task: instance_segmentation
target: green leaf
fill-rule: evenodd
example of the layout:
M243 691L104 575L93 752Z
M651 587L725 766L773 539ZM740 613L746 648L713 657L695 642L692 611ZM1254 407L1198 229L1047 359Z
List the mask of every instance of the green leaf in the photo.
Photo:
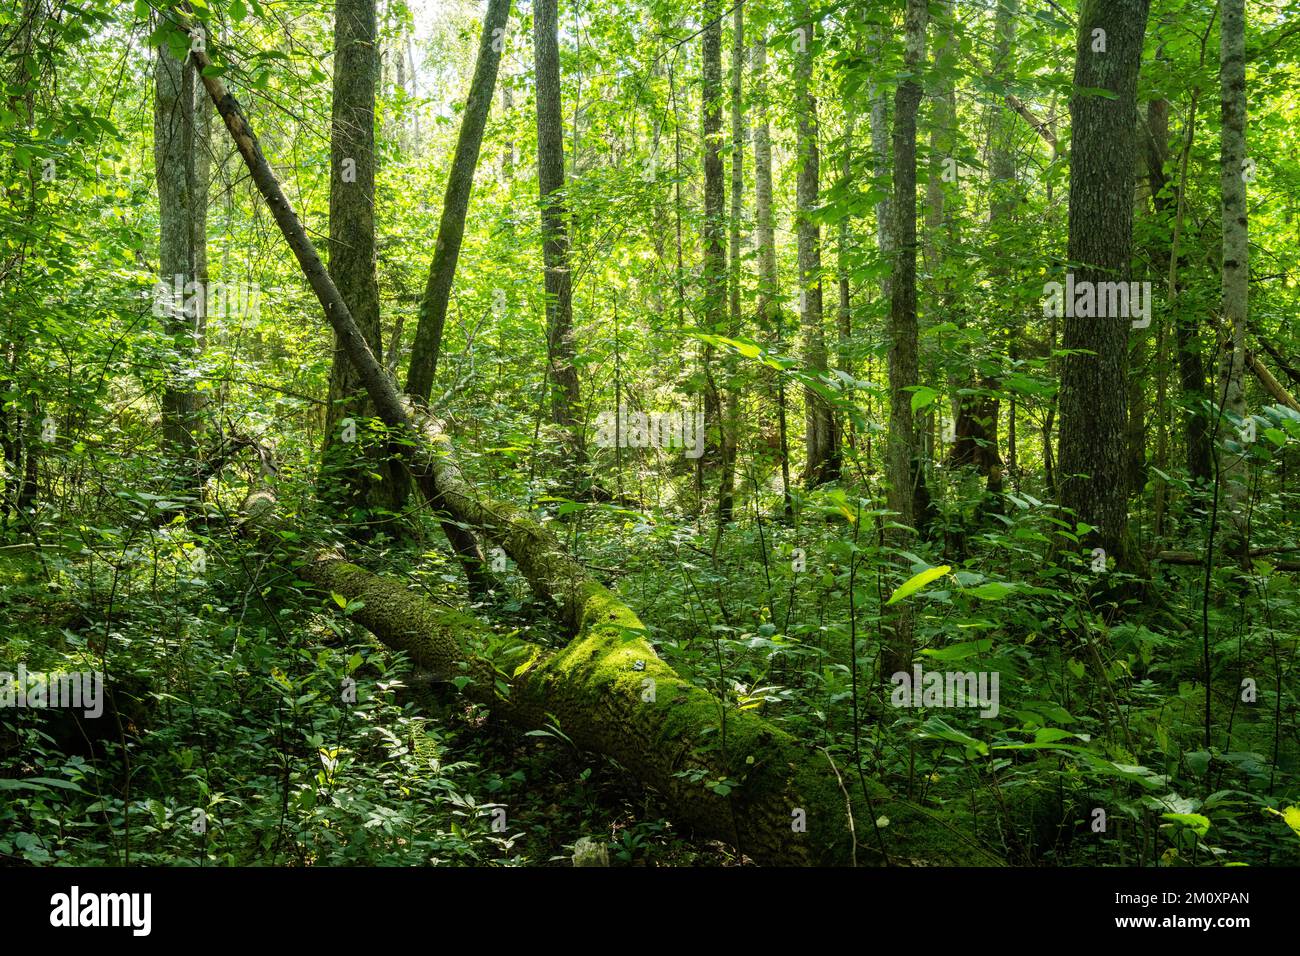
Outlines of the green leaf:
M983 756L987 756L989 752L988 746L983 742L952 727L940 718L932 716L923 723L920 733L922 737L941 739L946 741L963 745Z
M974 641L961 643L940 649L925 649L921 653L935 660L944 661L951 661L958 660L988 652L991 648L993 643L992 639L982 639Z
M1184 758L1190 771L1197 776L1202 776L1208 768L1211 757L1210 753L1206 751L1197 751L1184 754Z
M1075 734L1060 728L1050 727L1044 727L1037 730L1035 734L1035 743L1050 743L1076 736Z
M1201 837L1205 836L1211 825L1211 821L1203 815L1192 813L1164 813L1161 818L1177 823L1190 829Z
M917 386L914 390L911 399L911 410L913 413L932 404L939 396L939 392L932 388L925 386Z
M338 606L343 609L347 609L348 602L347 598L336 592L331 591L331 597Z
M44 777L33 777L20 780L0 779L0 790L11 789L23 789L42 790L53 787L80 792L85 792L78 784L66 780Z
M1271 808L1263 808L1269 813L1282 818L1294 833L1300 838L1300 806L1290 806L1279 812Z
M1000 600L1010 594L1015 586L1000 582L988 582L977 587L970 589L965 593L983 600Z
M948 573L952 569L948 564L927 569L913 576L895 591L887 602L886 606L894 604L908 597L924 588L928 584Z

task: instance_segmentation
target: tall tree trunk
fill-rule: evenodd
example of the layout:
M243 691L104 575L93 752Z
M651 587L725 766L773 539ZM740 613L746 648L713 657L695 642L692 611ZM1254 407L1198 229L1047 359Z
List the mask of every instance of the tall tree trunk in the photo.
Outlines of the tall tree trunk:
M919 384L919 356L916 283L917 230L916 163L917 112L923 90L917 76L924 61L928 12L926 0L907 0L905 27L904 77L896 90L893 135L893 233L895 244L891 285L889 372L890 410L887 462L888 504L902 528L894 531L895 546L905 551L914 534L910 531L924 516L917 493L923 488L919 466L919 446L908 388ZM913 627L910 605L905 601L891 619L893 632L883 662L885 675L908 669L912 655Z
M758 273L756 315L759 329L774 335L777 352L783 351L781 329L784 320L779 305L779 292L772 199L772 152L768 107L769 87L766 69L767 40L764 30L755 40L752 52L752 67L755 108L754 141L755 173L755 233ZM782 476L783 510L787 517L793 512L789 464L789 450L784 377L778 374L771 377L775 382L778 423L778 451Z
M949 189L955 197L959 181L956 155L958 146L955 85L948 62L954 45L954 8L951 0L939 3L940 19L935 23L936 39L932 62L937 78L931 107L930 160L926 184L926 227L925 260L928 274L940 277L932 311L937 322L949 321L964 327L966 321L958 308L953 276L942 269L945 232L949 249L956 249L958 240L957 217L948 210ZM951 398L952 430L948 437L953 443L948 451L948 465L980 463L977 459L984 449L975 440L975 430L988 414L980 409L976 396L959 395L959 390L975 387L977 369L972 366L962 370L950 369L946 377Z
M4 374L0 381L0 437L4 452L2 472L4 481L3 518L6 529L12 513L19 522L26 522L36 500L39 480L41 449L45 443L42 435L40 398L33 395L26 410L22 410L14 380L28 354L26 335L20 333L4 341ZM37 79L31 68L38 62L32 52L41 0L23 0L20 24L14 36L12 85L6 97L10 113L19 116L29 137L34 126ZM10 182L26 181L20 194L15 193L15 203L21 203L21 227L29 230L40 212L37 191L37 164L32 163L24 174L16 156L10 156L8 173ZM21 250L16 258L20 270L27 257ZM29 530L36 530L29 522Z
M1080 9L1071 115L1073 124L1069 210L1069 262L1078 263L1073 284L1129 281L1132 234L1136 122L1136 92L1149 0L1084 0ZM1124 463L1130 317L1072 316L1064 316L1063 348L1071 350L1064 362L1060 394L1059 487L1061 504L1097 531L1089 538L1122 563L1127 563L1127 484Z
M999 386L998 375L982 375L979 369L972 367L966 387L979 388L981 392L960 397L954 431L955 441L950 457L950 464L973 464L986 479L988 492L1001 492L1003 463L999 446L1000 401L993 393ZM990 175L989 235L996 248L1003 248L1013 227L1014 214L1019 202L1014 146L1018 112L1008 104L997 103L989 129ZM1018 0L1001 0L995 13L993 74L1004 84L1013 79L1016 50L1016 22L1020 6ZM995 331L1009 349L1020 333L1018 316L1008 314L1006 323ZM989 270L996 286L1012 281L1011 269L999 260Z
M508 185L513 178L515 158L516 144L514 138L508 138L503 144L501 160L502 164L502 179ZM502 101L502 115L508 128L513 124L513 104L512 79L508 74L501 85Z
M1185 198L1189 163L1195 132L1200 95L1198 87L1193 89L1177 165L1175 190L1169 191L1164 167L1168 159L1168 102L1163 99L1153 100L1148 112L1148 127L1151 133L1148 143L1148 170L1153 201L1160 212L1168 218L1171 237L1167 266L1166 297L1175 335L1187 469L1193 482L1207 482L1212 476L1210 421L1205 409L1207 398L1205 364L1200 341L1198 315L1178 307L1181 289L1177 276L1182 265L1181 243L1184 227ZM1203 67L1209 35L1209 26L1203 38L1200 58Z
M405 390L412 397L426 401L430 399L438 361L451 291L463 240L466 217L487 118L492 103L510 9L510 0L489 0L470 88L448 179L433 258L420 307L417 330L412 349Z
M881 279L881 298L887 304L892 301L892 262L894 245L892 205L890 198L892 183L890 175L890 125L888 93L882 85L873 81L870 117L870 134L876 184L881 190L881 196L875 207L877 250L881 260L891 263L891 268L884 270ZM876 27L873 32L874 52L877 58L883 56L886 40L883 29Z
M334 63L331 144L329 272L372 351L382 355L380 301L376 270L375 197L376 158L374 134L375 99L379 68L375 0L335 0ZM326 421L322 493L338 497L342 507L364 509L371 505L393 507L400 477L396 476L385 442L371 441L363 422L375 414L340 340L335 336Z
M894 244L891 195L892 189L890 143L889 97L886 88L877 80L872 79L871 104L869 116L871 149L873 160L874 183L881 196L875 206L877 256L886 267L882 269L880 280L881 300L888 312L892 298L892 268ZM872 28L871 44L877 60L884 55L887 41L883 27L876 26ZM872 454L872 433L867 431L865 453L870 465ZM868 395L868 415L873 411L872 398ZM868 373L863 377L870 377L870 359L868 359Z
M564 196L565 177L557 15L557 0L534 0L534 50L535 62L539 189L542 209L541 222L545 276L547 345L551 394L552 421L567 430L575 463L582 461L582 435L577 409L580 401L573 336L572 297L566 200Z
M1146 169L1154 216L1172 234L1176 217L1173 210L1178 200L1169 192L1165 165L1168 159L1169 103L1164 97L1156 97L1147 106L1147 142ZM1166 322L1159 322L1157 328L1157 339L1155 347L1156 377L1157 439L1154 466L1164 472L1169 470L1169 424L1165 412L1167 406L1169 366L1167 355L1168 340ZM1163 537L1169 487L1163 479L1156 484L1153 506L1153 533L1158 538ZM1166 275L1175 275L1172 244L1164 255ZM1176 314L1172 310L1177 298L1172 279L1166 293L1169 306L1176 322ZM1162 250L1158 247L1155 257L1159 262ZM1163 59L1162 51L1158 56Z
M851 248L853 232L853 216L845 214L840 222L836 241L838 302L837 311L837 366L840 371L851 377L853 373L852 348L853 325L851 267ZM853 181L853 152L857 118L856 94L843 97L844 122L840 169L844 188L849 189ZM849 447L856 448L856 432L853 418L849 417L844 423ZM851 403L856 403L856 390L850 388L845 398ZM860 51L860 43L855 39L854 52Z
M723 165L721 154L722 138L721 20L723 13L720 0L704 0L702 11L704 24L701 34L701 125L703 184L703 221L701 229L702 250L701 267L704 326L711 334L726 334L727 290ZM710 435L717 429L721 434L722 398L715 376L715 356L713 347L705 346L702 357L705 386L705 424ZM711 449L710 454L697 461L700 488L704 487L705 466L717 464L721 457ZM719 517L727 493L719 486Z
M816 26L807 0L801 0L798 10L799 24L795 30L795 105L798 122L797 136L798 168L796 190L796 222L803 360L807 374L824 378L828 370L828 359L823 317L821 269L820 229L814 218L819 200L819 160L817 103L812 84L813 50ZM841 463L838 435L831 407L812 389L804 386L806 459L804 482L809 488L839 478Z
M737 3L733 10L730 91L731 127L731 183L728 264L728 291L729 335L735 336L741 333L741 221L744 183L744 121L742 97L743 68L745 59L743 5ZM739 412L739 385L736 379L736 360L730 354L724 362L723 405L721 427L721 458L718 513L720 524L731 520L734 504L735 471L738 446Z
M165 305L164 328L173 345L180 367L170 368L162 399L162 426L165 449L183 476L179 484L197 497L200 490L195 484L198 430L197 397L184 368L195 357L206 315L206 285L200 285L200 262L206 273L206 252L200 253L199 247L205 244L205 212L199 212L206 200L206 188L199 189L200 176L197 157L200 135L199 87L191 58L178 59L165 42L157 49L155 67L154 138L155 170L160 212L159 272L162 289L159 304ZM203 42L197 35L194 44Z
M1252 167L1246 153L1245 0L1222 0L1220 67L1221 115L1222 276L1222 306L1227 335L1221 349L1219 388L1223 403L1219 431L1243 443L1238 430L1247 413L1244 384L1245 344L1248 316L1249 259L1246 190ZM1245 506L1248 447L1236 452L1219 443L1219 468L1230 525L1224 539L1225 552L1241 555L1243 566L1249 566L1247 517Z

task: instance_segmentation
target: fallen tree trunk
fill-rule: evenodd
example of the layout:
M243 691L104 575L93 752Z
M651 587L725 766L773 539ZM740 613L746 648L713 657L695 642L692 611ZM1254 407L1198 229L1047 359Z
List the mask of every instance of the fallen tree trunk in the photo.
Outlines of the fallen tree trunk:
M440 608L392 579L381 577L331 555L320 555L298 571L315 585L364 604L350 617L441 678L470 677L464 691L522 728L538 728L551 721L578 746L612 758L643 783L662 794L675 819L702 835L725 841L760 864L840 864L884 861L873 828L879 819L889 862L997 865L1002 860L974 845L969 836L923 808L893 798L876 783L866 795L851 774L839 774L826 752L800 741L751 711L737 711L680 677L655 655L636 616L606 590L588 601L577 636L562 650L503 640L466 613Z
M1282 370L1291 382L1300 385L1300 372L1288 362L1287 358L1281 354L1275 346L1257 332L1253 332L1257 342Z
M353 362L378 414L407 447L412 473L432 505L497 542L514 558L537 594L554 599L575 636L563 650L550 652L524 647L534 657L505 682L511 693L494 704L525 725L540 726L549 712L568 724L563 730L576 742L613 757L641 779L664 792L680 818L734 845L758 862L846 864L869 852L864 835L876 825L877 811L889 817L894 857L927 862L995 864L999 858L976 846L967 835L918 806L890 801L878 784L846 789L831 760L754 714L735 710L684 680L657 658L636 615L585 571L542 526L511 505L482 497L460 476L437 421L405 399L366 342L259 147L248 120L201 50L193 52L205 86L346 353ZM459 642L488 642L489 632L468 615L450 616L409 595L403 587L340 561L311 562L305 572L343 596L366 601L355 618L395 646L418 652L425 664L483 669L493 662L483 651ZM480 675L490 691L502 677L481 670ZM735 787L724 797L708 784Z
M1187 565L1205 565L1205 555L1186 551L1171 551L1158 552L1154 559L1168 564ZM1292 547L1252 548L1249 553L1249 557L1259 557L1297 550ZM1300 561L1283 559L1270 562L1277 568L1284 571L1300 571Z
M1295 411L1300 412L1300 404L1276 379L1254 353L1247 351L1246 356L1247 363L1265 390L1277 401Z

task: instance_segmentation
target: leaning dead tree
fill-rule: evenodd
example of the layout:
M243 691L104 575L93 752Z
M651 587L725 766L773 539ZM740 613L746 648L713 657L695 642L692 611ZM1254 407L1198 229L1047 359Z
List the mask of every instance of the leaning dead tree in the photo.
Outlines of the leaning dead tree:
M472 616L443 610L409 592L405 586L328 555L309 560L302 572L318 585L365 604L353 617L393 648L409 652L417 662L446 675L471 677L466 690L523 727L538 727L553 717L576 744L615 759L644 783L663 794L674 817L705 835L726 841L757 862L772 864L841 864L857 862L998 864L1000 860L935 812L893 797L880 785L836 768L831 756L750 711L740 711L683 679L658 658L636 613L589 574L542 525L511 504L484 497L461 476L437 420L405 399L362 335L268 163L241 108L210 66L208 53L195 51L203 82L273 216L382 420L402 441L413 476L434 510L473 529L508 552L537 595L552 602L572 637L558 650L522 643L506 645Z

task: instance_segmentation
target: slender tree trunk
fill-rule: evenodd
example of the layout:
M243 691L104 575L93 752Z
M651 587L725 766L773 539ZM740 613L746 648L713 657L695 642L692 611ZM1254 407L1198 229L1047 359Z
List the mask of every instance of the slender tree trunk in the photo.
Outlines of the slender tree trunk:
M888 504L902 528L894 531L895 546L904 551L913 538L912 528L925 516L918 509L917 493L922 487L919 465L919 446L908 388L919 384L919 355L916 286L917 229L916 166L917 111L923 91L917 75L924 60L928 12L926 0L907 0L904 62L905 74L896 91L893 135L893 213L895 246L891 284L889 372L890 412L887 458ZM913 623L910 606L905 601L891 619L892 635L883 662L885 675L908 669L912 655Z
M1082 264L1073 271L1076 290L1080 283L1128 282L1132 236L1136 125L1136 88L1148 10L1147 0L1084 0L1080 10L1071 114L1073 123L1069 212L1069 262ZM1130 317L1064 316L1063 347L1071 351L1064 361L1060 394L1059 488L1061 504L1097 531L1088 538L1122 563L1127 563L1127 480L1124 458ZM1086 92L1103 89L1107 95Z
M744 121L742 97L743 68L745 59L743 5L737 3L733 10L730 89L731 127L731 180L728 275L729 335L736 336L741 332L741 222L744 180ZM736 379L736 358L729 355L724 363L723 402L721 436L721 458L718 513L720 524L731 520L734 504L735 471L738 445L740 387Z
M473 533L446 519L441 495L433 484L430 457L435 452L423 445L420 434L413 428L410 407L352 316L347 303L320 258L318 252L279 183L239 105L218 76L202 76L201 71L212 64L204 52L194 54L202 81L247 167L254 185L265 199L275 221L323 309L325 317L355 369L378 418L389 428L421 491L442 520L442 526L463 564L473 594L483 593L488 582ZM185 16L175 13L178 23L189 26Z
M414 40L410 33L404 32L402 43L402 49L398 56L404 56L406 61L408 84L406 91L411 100L415 101L419 98L418 75L416 64ZM420 124L420 115L418 110L411 110L411 117L409 143L412 151L418 151L421 145Z
M794 32L795 58L795 105L798 121L797 137L798 167L796 190L796 220L803 359L807 374L824 378L828 370L828 357L823 318L820 236L820 228L813 217L819 202L819 160L817 102L812 86L813 48L816 25L806 0L802 0L798 9L799 23ZM841 465L838 436L831 407L812 388L804 387L806 460L804 483L812 487L838 479Z
M881 262L887 264L880 277L881 300L887 311L892 300L892 269L894 244L891 195L892 189L890 146L889 92L877 81L873 79L871 91L871 105L869 117L871 147L875 186L881 193L875 207L877 253ZM882 28L876 26L872 31L872 49L877 59L883 57L887 42ZM865 454L870 466L872 453L872 433L868 430ZM868 415L874 411L872 399L868 396ZM868 359L868 372L866 377L870 377L870 359Z
M1183 231L1188 166L1194 138L1200 95L1198 87L1193 89L1176 172L1176 187L1172 195L1166 190L1164 167L1167 157L1167 102L1162 99L1153 101L1154 117L1149 115L1151 156L1147 168L1159 177L1150 184L1156 204L1169 218L1172 237L1167 265L1168 279L1166 289L1168 308L1174 327L1186 454L1186 467L1193 482L1208 482L1212 475L1212 455L1210 441L1210 420L1205 409L1207 402L1206 373L1199 332L1200 318L1193 312L1178 307L1181 289L1178 279L1182 256L1180 249ZM1200 64L1204 65L1210 29L1207 25L1201 45Z
M882 260L890 262L891 268L885 271L881 278L881 298L886 304L892 301L892 264L894 244L892 206L890 195L892 184L890 173L890 135L889 99L886 89L878 83L873 83L870 118L870 133L876 183L881 190L881 196L876 205L876 233L878 253ZM883 31L878 28L874 32L875 56L882 57L886 42Z
M767 38L764 31L756 38L752 52L752 67L755 108L754 143L755 171L755 228L758 275L756 307L757 323L763 331L774 335L777 351L781 351L783 318L779 305L779 289L772 201L772 152L768 108L769 89L766 71ZM784 378L778 374L774 376L778 419L778 436L784 512L788 518L793 512L789 464L789 449Z
M41 449L45 443L42 437L40 398L33 395L26 410L17 402L14 378L23 365L27 350L26 335L20 334L6 339L3 349L5 373L0 382L0 422L3 426L4 523L7 528L12 513L23 523L36 502L39 477ZM31 70L37 61L33 51L40 0L23 0L20 24L13 39L13 86L6 98L11 114L19 115L29 136L35 122L36 77ZM8 158L10 182L26 180L15 200L22 203L21 223L29 229L39 214L37 191L37 164L31 163L25 175L15 155ZM19 252L17 261L20 269L25 263L25 253Z
M1161 96L1148 102L1147 113L1148 146L1146 165L1153 212L1157 220L1172 231L1176 198L1169 193L1165 165L1168 159L1169 102ZM1155 467L1167 472L1169 465L1169 430L1167 416L1169 362L1166 354L1168 347L1167 324L1162 321L1157 323L1155 352L1156 372L1157 445L1155 455ZM1153 534L1158 538L1163 537L1169 487L1163 479L1156 483L1153 506ZM1173 253L1172 244L1165 257L1166 274L1171 273ZM1176 298L1172 287L1166 292L1171 312ZM1158 250L1156 257L1159 262L1160 254Z
M1247 414L1244 384L1245 349L1248 315L1249 258L1246 189L1252 167L1246 151L1245 0L1222 0L1220 71L1221 105L1222 303L1227 334L1221 350L1219 388L1223 403L1219 432L1246 444L1241 425ZM1238 451L1218 444L1219 468L1230 526L1223 542L1226 553L1241 554L1243 566L1247 566L1248 529L1245 502L1248 447Z
M376 162L374 131L376 87L379 67L375 0L337 0L335 5L334 64L331 145L329 272L371 350L382 355L380 300L376 270L376 241L374 209ZM385 441L374 442L364 422L375 414L341 342L335 337L326 422L321 489L327 496L340 495L338 503L346 509L364 509L372 504L392 508L400 479L395 473Z
M515 158L516 144L513 138L508 138L502 147L502 179L508 185L513 178ZM513 123L513 105L512 78L507 75L501 85L502 101L502 114L508 127Z
M547 343L551 397L552 421L567 430L575 465L583 459L581 428L578 412L580 393L576 369L573 333L572 294L566 200L564 195L565 177L557 15L557 0L534 0L534 48L535 62L539 185L542 209L541 226L545 274Z
M955 431L956 440L950 462L954 464L974 464L986 480L987 491L995 495L1002 490L1003 461L1000 452L999 426L1001 413L1000 403L994 392L1000 387L996 371L986 374L972 368L967 384L981 389L981 394L968 395L960 399ZM1018 113L1008 103L993 106L994 113L989 130L990 173L989 235L992 241L1000 248L1008 241L1019 200L1014 144ZM1020 8L1019 0L1001 0L996 10L993 73L1005 83L1013 79L1016 51L1016 22ZM996 333L1010 350L1022 333L1019 317L1011 313ZM996 284L1010 283L1013 279L1011 270L1006 263L998 262L990 270Z
M722 156L722 95L721 43L723 11L720 0L704 0L702 11L704 25L701 34L701 129L703 184L703 221L701 228L702 249L701 268L704 326L711 334L725 334L727 330L727 279L725 243L724 178ZM705 423L708 434L721 433L722 397L715 376L715 350L707 345L702 354ZM718 441L719 452L711 448L708 454L697 461L698 484L702 490L707 469L719 463L722 441ZM719 516L726 493L719 487Z
M839 224L836 244L838 301L837 316L837 367L847 376L853 376L852 344L853 330L851 273L852 215L845 215ZM843 100L844 122L840 171L845 189L853 182L853 154L857 117L854 96L845 96ZM856 431L852 417L845 420L849 448L856 449ZM850 388L845 398L851 403L856 402L856 391ZM859 51L860 45L855 41L854 49Z
M196 395L184 368L196 355L206 314L206 285L200 285L200 260L206 272L206 254L198 250L205 241L203 212L206 189L200 190L197 156L200 134L199 91L191 58L177 59L167 44L161 44L155 55L154 139L155 170L160 210L159 266L161 287L157 304L164 307L164 330L172 342L182 367L170 369L162 400L162 426L165 449L185 476L180 482L196 498L200 490L192 481L197 470L198 420Z
M465 222L487 118L492 103L510 9L510 0L489 0L474 71L449 175L433 258L420 307L418 325L412 349L405 391L412 397L426 401L430 399L438 361L450 296L464 234Z

